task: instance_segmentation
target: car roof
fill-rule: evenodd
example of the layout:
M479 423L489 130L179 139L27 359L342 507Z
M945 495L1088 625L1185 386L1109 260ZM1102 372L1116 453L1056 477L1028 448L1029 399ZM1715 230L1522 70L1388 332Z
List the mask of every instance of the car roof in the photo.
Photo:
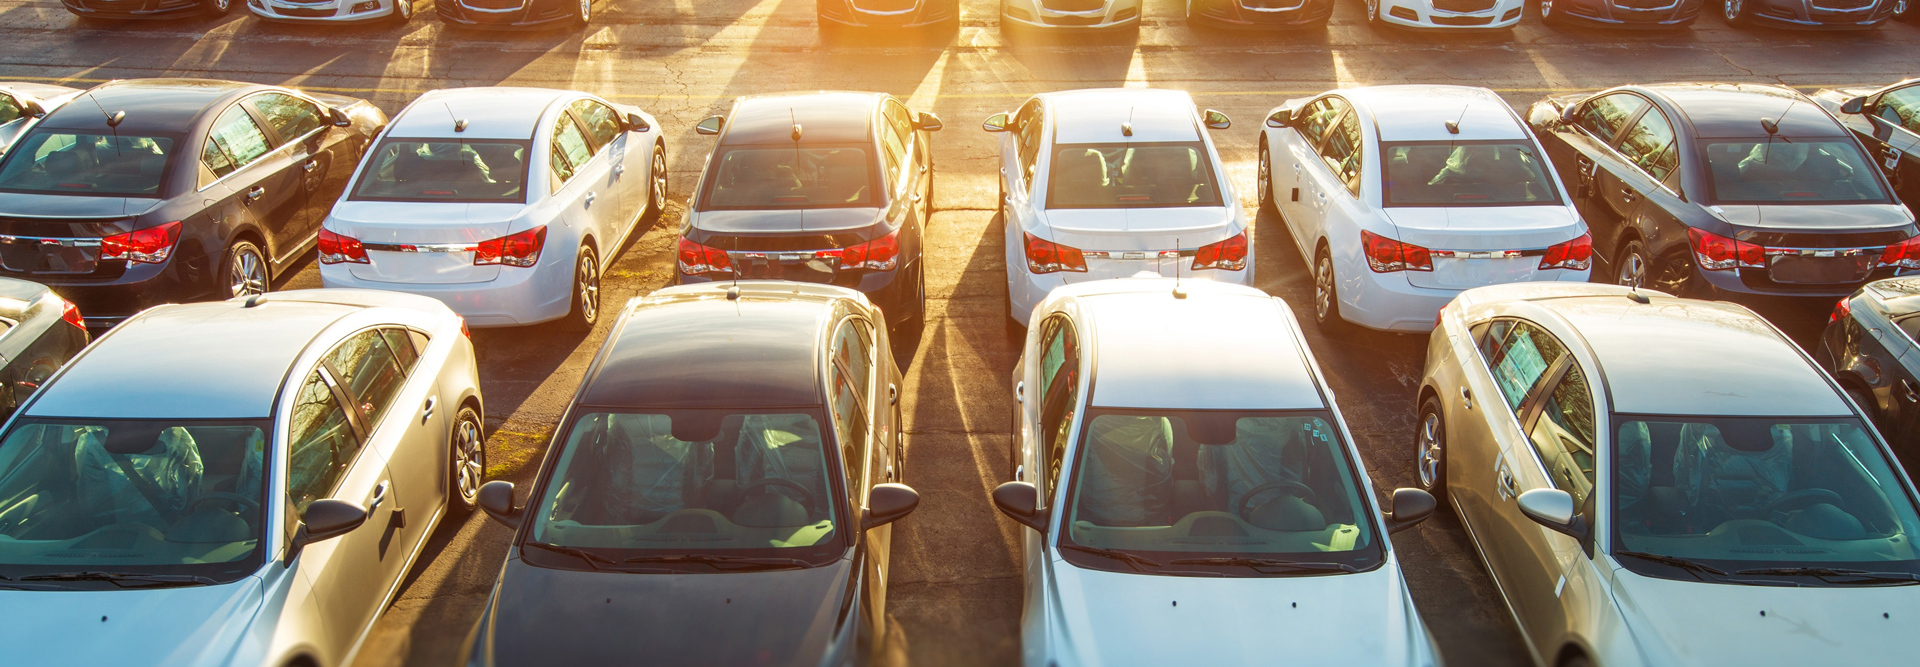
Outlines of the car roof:
M249 307L239 300L160 306L130 319L91 345L36 396L26 413L35 416L117 419L159 418L174 419L269 419L286 373L311 342L330 325L361 308L336 304L268 300Z
M471 87L430 91L411 103L392 121L386 136L403 138L493 139L531 140L544 113L556 100L579 93L554 89L519 87ZM456 120L468 121L464 131L455 131Z
M1042 93L1052 117L1056 144L1197 141L1200 137L1194 113L1194 104L1187 92L1174 90L1110 88ZM1131 124L1133 135L1128 137L1123 131L1123 124Z
M726 133L720 143L726 145L771 144L792 144L794 124L801 125L801 144L836 143L869 143L873 140L870 125L876 107L884 95L880 93L832 91L817 91L740 97L727 121Z
M0 277L0 317L18 320L42 297L50 291L49 287L30 281Z
M1644 86L1646 90L1664 97L1684 114L1695 136L1703 138L1763 138L1767 136L1759 121L1763 118L1777 119L1780 137L1804 137L1847 136L1847 131L1817 104L1795 90L1780 86L1753 84L1723 84L1675 83Z
M0 81L0 89L6 90L31 96L44 100L60 101L82 92L84 90L59 85L43 83L15 81Z
M1104 281L1074 295L1095 330L1091 335L1097 359L1090 405L1098 407L1177 409L1321 409L1327 407L1307 358L1291 332L1296 330L1282 304L1256 288L1187 279L1179 283L1185 297L1174 296L1174 279L1129 278Z
M821 402L819 344L835 310L835 296L820 290L802 290L788 284L744 281L738 299L727 299L724 284L688 286L664 289L631 302L619 328L611 334L577 401L579 405L616 408L757 408L820 406Z
M1373 119L1381 141L1424 141L1529 140L1530 134L1504 101L1494 91L1477 87L1441 85L1393 85L1344 89L1337 92L1369 113ZM1457 121L1458 134L1450 132L1447 128L1448 121Z
M1799 349L1759 316L1741 306L1643 292L1650 302L1644 305L1622 296L1579 296L1545 299L1535 302L1558 315L1574 328L1599 363L1615 413L1733 416L1830 416L1854 414L1845 401Z
M98 132L112 131L133 135L148 133L168 134L181 132L193 124L212 105L237 93L253 89L265 90L273 87L239 82L201 79L155 79L117 80L101 84L50 113L40 122L41 127ZM114 128L106 124L107 116L120 111L126 112L124 119Z

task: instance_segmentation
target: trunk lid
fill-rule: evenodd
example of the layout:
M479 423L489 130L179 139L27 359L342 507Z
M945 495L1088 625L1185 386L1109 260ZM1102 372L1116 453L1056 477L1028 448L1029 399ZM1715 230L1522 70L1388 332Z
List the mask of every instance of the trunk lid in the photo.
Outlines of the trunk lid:
M1500 251L1539 250L1576 238L1587 231L1583 222L1568 206L1544 206L1434 207L1392 207L1383 210L1395 229L1394 239L1433 250L1474 253L1491 252L1497 256L1447 257L1434 256L1434 271L1410 271L1405 274L1411 285L1422 288L1460 290L1495 284L1539 280L1539 256L1498 257Z
M528 208L520 203L482 204L419 202L347 202L336 205L326 224L326 229L360 240L367 248L369 264L346 264L352 277L360 280L433 284L477 283L495 279L501 269L498 265L474 266L471 250L432 249L400 250L400 246L440 245L447 246L466 246L507 235L515 220Z
M12 194L0 202L0 273L36 279L64 276L109 279L116 277L125 271L126 265L119 261L99 264L99 238L131 230L139 216L158 207L162 201L149 198L83 197L52 195Z
M1049 241L1082 250L1088 267L1087 273L1061 273L1069 283L1133 276L1143 271L1164 276L1191 275L1192 251L1202 246L1221 241L1244 230L1233 226L1233 218L1225 209L1216 207L1149 209L1053 209L1045 212L1046 223L1031 233ZM1177 249L1186 250L1187 256L1177 258L1165 253Z
M883 209L874 207L849 208L774 210L717 210L696 212L693 226L700 230L722 234L804 232L834 232L870 227L881 217Z

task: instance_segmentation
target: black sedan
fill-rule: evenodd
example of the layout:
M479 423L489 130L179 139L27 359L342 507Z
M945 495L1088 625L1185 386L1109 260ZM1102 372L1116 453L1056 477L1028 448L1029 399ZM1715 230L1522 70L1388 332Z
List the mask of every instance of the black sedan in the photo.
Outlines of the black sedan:
M1884 22L1894 14L1898 0L1721 0L1722 13L1729 24L1742 27L1756 25L1780 28L1847 30L1871 28Z
M915 114L891 95L878 93L821 92L747 97L736 101L729 115L706 118L695 128L700 135L720 135L682 227L678 250L678 278L681 283L742 279L779 279L840 285L864 292L885 312L890 325L919 321L926 307L921 232L931 216L934 176L928 134L942 127L932 114Z
M493 481L479 489L479 505L493 518L517 530L508 556L470 643L468 665L654 664L669 665L864 665L886 635L886 594L891 525L917 507L918 495L901 483L905 455L897 396L903 378L888 352L888 336L877 311L850 289L769 281L670 287L629 303L587 372L554 438L524 507L514 507L512 483Z
M221 16L227 14L233 7L235 0L61 0L64 7L70 12L78 16L107 19L167 19L199 15Z
M1618 28L1670 29L1690 26L1697 20L1706 0L1541 0L1539 4L1540 16L1545 23L1557 25L1579 25Z
M1606 277L1622 284L1641 284L1678 295L1753 301L1771 297L1838 297L1852 292L1865 282L1920 267L1920 246L1913 215L1894 198L1884 178L1849 132L1807 97L1785 87L1739 84L1670 84L1627 87L1547 98L1529 109L1529 122L1541 140L1592 230L1595 251L1612 267Z
M595 0L436 0L435 8L440 20L447 24L482 29L536 29L560 25L585 26L592 20Z
M1872 283L1837 304L1814 355L1871 418L1910 473L1920 473L1920 343L1920 278L1897 278Z
M47 115L0 160L0 275L49 284L80 305L92 326L109 326L151 305L211 298L221 299L264 292L276 275L313 246L321 220L338 197L369 140L387 123L383 113L363 100L246 83L184 79L148 79L103 83Z
M1824 89L1812 94L1814 99L1842 122L1865 145L1888 178L1900 199L1910 205L1920 201L1920 153L1920 107L1920 79L1909 79L1883 88Z
M87 345L89 339L82 315L78 308L43 285L26 281L0 278L0 422L4 420L70 359Z

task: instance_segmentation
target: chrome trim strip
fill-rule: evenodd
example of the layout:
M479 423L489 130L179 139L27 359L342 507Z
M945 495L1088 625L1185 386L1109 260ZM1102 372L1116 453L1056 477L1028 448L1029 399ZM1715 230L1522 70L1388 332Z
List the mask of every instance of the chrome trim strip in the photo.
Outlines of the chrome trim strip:
M458 243L436 244L394 244L361 242L363 250L374 251L415 253L448 253L475 252L479 244L462 244Z
M21 236L0 234L0 242L30 242L45 246L88 247L98 247L102 245L102 238L69 238Z
M1821 258L1842 257L1851 257L1872 254L1882 254L1885 250L1885 246L1880 247L1842 248L1785 248L1763 247L1764 254L1770 257L1793 256Z

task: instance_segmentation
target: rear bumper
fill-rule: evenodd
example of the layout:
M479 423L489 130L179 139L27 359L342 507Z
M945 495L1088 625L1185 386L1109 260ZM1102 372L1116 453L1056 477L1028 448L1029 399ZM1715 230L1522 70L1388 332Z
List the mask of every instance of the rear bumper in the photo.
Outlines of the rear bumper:
M863 9L847 0L818 0L818 17L824 21L848 27L888 27L915 28L943 23L958 19L958 3L945 0L924 0L916 7L901 11L875 11Z
M1296 6L1290 9L1248 8L1238 0L1193 0L1194 17L1212 25L1231 28L1255 29L1270 28L1315 27L1326 23L1333 11L1334 3L1330 0L1300 0Z
M140 312L156 305L194 301L217 297L211 281L202 270L189 269L181 258L177 256L160 265L135 265L113 280L64 280L55 275L0 273L1 276L30 280L47 286L79 308L89 330L98 331L110 328Z
M322 287L333 288L355 288L403 292L434 298L444 303L473 327L495 327L528 325L559 319L571 311L574 256L570 253L563 257L556 253L543 254L536 267L503 267L495 279L483 282L432 284L372 281L355 278L346 264L320 265Z
M1432 330L1440 310L1467 288L1454 289L1417 287L1409 283L1406 272L1374 273L1363 264L1356 269L1341 267L1337 288L1340 314L1345 320L1367 328L1389 332L1424 333ZM1544 281L1585 282L1589 280L1589 271L1552 270L1539 272L1536 276Z
M199 15L207 10L198 0L124 0L116 2L103 2L99 0L62 0L63 6L70 12L80 16L121 19L166 19Z
M892 271L864 271L857 281L836 280L831 284L856 290L866 295L869 301L881 310L889 325L897 324L919 316L919 297L917 273L924 270L924 257L911 258ZM731 281L729 277L722 275L704 275L692 276L681 273L675 270L676 284L685 285Z

